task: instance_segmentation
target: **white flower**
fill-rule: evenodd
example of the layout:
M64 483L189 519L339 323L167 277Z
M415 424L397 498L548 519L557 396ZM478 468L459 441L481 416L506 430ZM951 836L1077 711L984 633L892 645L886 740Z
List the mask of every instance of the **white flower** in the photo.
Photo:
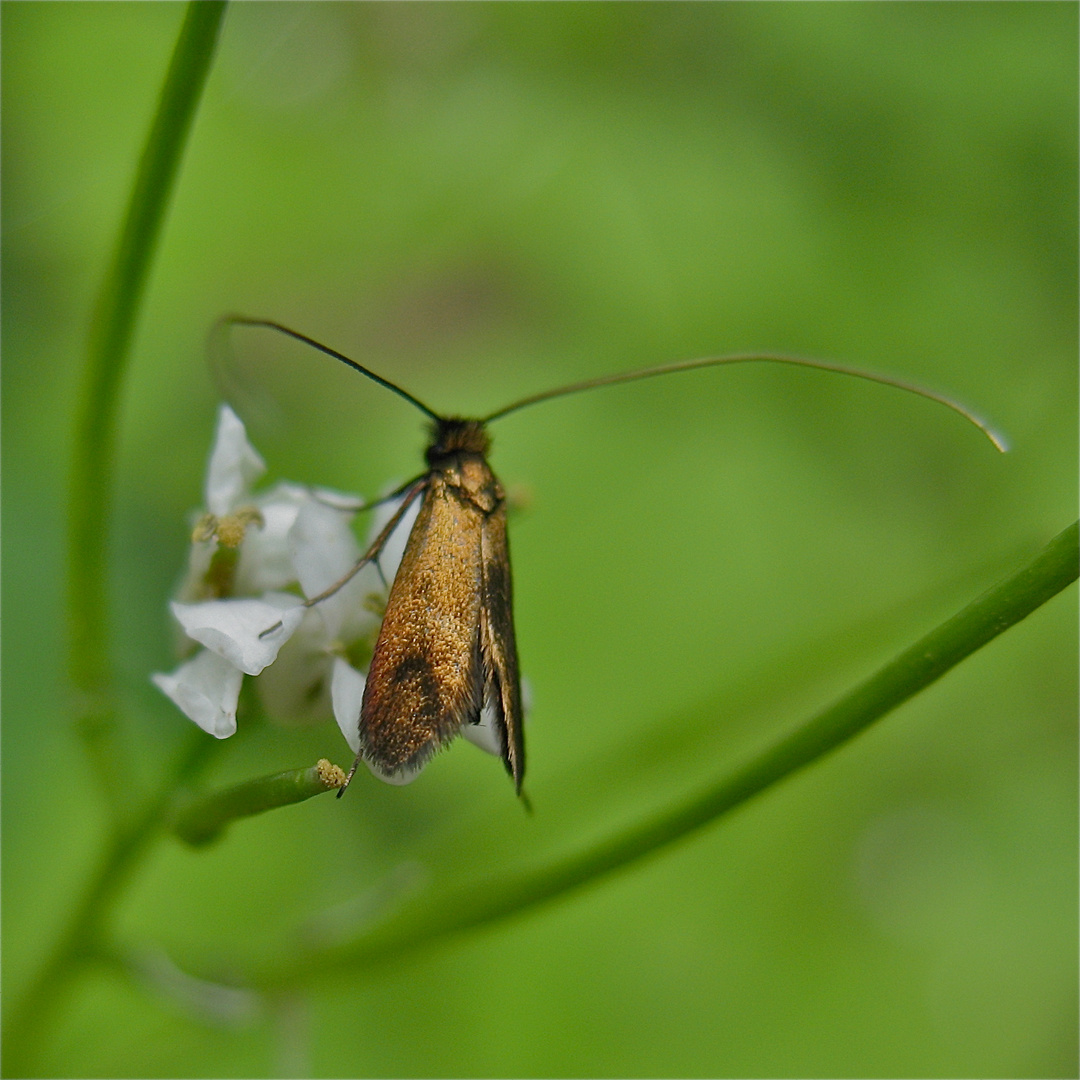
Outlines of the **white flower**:
M229 406L222 405L219 412L215 441L209 458L204 492L207 511L220 518L232 513L248 495L252 484L265 472L266 467L261 457L247 440L244 425Z
M266 470L262 459L247 440L243 424L227 406L221 407L204 490L206 510L194 528L187 571L170 608L192 656L171 674L154 674L153 681L189 718L218 739L235 733L237 704L244 675L257 676L256 688L267 716L284 724L322 720L332 713L353 753L359 753L359 720L366 677L388 593L422 501L418 496L387 540L377 559L354 572L362 553L351 528L352 511L360 504L356 497L280 483L265 492L253 493L252 486ZM491 753L500 754L491 710L485 707L479 724L462 726L465 738ZM374 507L368 543L372 543L402 506L400 497ZM391 784L405 784L418 776L420 768L388 775L367 763L374 775Z
M305 610L301 624L279 655L277 662L260 677L257 688L267 714L276 719L298 721L324 719L332 713L331 677L335 659L352 664L356 676L363 681L360 667L366 670L380 622L376 598L380 608L385 596L377 568L368 564L325 599ZM360 560L361 552L349 525L349 515L312 498L300 508L287 538L294 575L307 599L313 599L343 580Z
M334 714L342 734L354 755L358 755L360 751L359 730L358 723L364 690L366 683L365 677L341 658L334 658L332 670L332 684L331 689Z
M187 573L171 608L189 646L196 642L206 648L170 675L156 674L152 680L186 715L215 737L224 738L235 731L235 714L243 674L256 675L277 659L280 650L300 627L306 612L299 597L282 591L298 584L289 537L301 509L316 499L306 488L281 483L265 493L253 495L250 487L266 469L261 458L247 440L242 422L228 406L221 406L204 491L208 511L199 520L193 534ZM336 510L344 528L348 530L347 515Z
M486 703L482 710L479 724L463 724L461 734L465 739L486 752L495 756L501 756L501 749L498 736L494 727L496 713L492 706Z
M220 739L229 737L236 731L236 706L244 673L213 652L203 650L171 674L154 673L152 680L184 713L204 730Z
M187 605L174 602L170 605L173 614L189 637L203 645L246 674L257 675L277 658L278 651L300 624L304 611L300 598L289 594L266 593L262 599L227 599Z

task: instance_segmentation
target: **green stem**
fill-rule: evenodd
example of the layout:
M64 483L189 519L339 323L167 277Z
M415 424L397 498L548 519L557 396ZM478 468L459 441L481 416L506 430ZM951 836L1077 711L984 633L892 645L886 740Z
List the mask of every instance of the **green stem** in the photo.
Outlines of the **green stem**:
M264 988L290 986L318 975L351 970L389 959L443 938L516 915L597 880L678 841L842 745L934 681L973 652L1029 614L1077 579L1080 556L1077 523L1058 535L1032 562L933 630L859 686L726 777L658 816L557 862L475 883L454 891L422 896L344 948L329 949L265 970L255 983Z
M180 160L208 72L225 7L223 0L193 0L188 7L137 173L112 263L105 277L90 332L87 359L76 425L70 497L68 575L69 672L76 693L75 718L115 806L121 786L114 774L121 756L113 745L115 724L111 693L107 597L108 525L113 484L118 404L136 319Z
M107 531L114 474L116 427L119 398L135 323L164 216L194 114L207 77L225 7L224 0L194 0L188 6L142 157L112 263L105 277L89 335L86 364L76 420L69 511L68 591L69 675L76 694L74 709L76 726L94 759L116 821L122 820L118 809L131 790L119 773L124 757L116 745L109 659L109 629L106 582ZM4 1075L27 1075L43 1024L83 963L94 954L101 928L124 881L159 826L172 795L173 785L167 781L143 810L115 830L57 942L4 1023ZM200 732L169 779L192 775L208 755L212 745Z
M180 839L193 846L199 846L215 840L232 821L287 805L304 801L316 795L340 789L346 780L341 768L321 759L315 766L285 772L244 782L229 788L198 797L176 810L171 827Z
M192 781L211 756L216 744L201 731L191 731L187 746L174 766L167 774L172 783L163 783L160 792L151 799L129 824L117 830L102 852L96 869L81 892L53 949L22 996L10 1009L4 1023L4 1076L35 1075L30 1067L45 1023L75 976L85 963L98 957L102 947L103 928L115 900L137 862L166 820L176 785Z

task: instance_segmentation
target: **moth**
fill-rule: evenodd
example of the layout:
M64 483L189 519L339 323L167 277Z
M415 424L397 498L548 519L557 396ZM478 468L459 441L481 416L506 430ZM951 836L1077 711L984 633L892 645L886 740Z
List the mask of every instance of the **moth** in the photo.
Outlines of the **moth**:
M505 492L487 461L490 444L487 425L529 405L586 390L688 370L744 362L781 363L843 374L904 390L946 406L979 428L1001 452L1006 448L1001 437L963 405L932 390L895 378L831 362L776 354L742 354L686 360L572 383L518 400L479 419L442 416L408 392L341 353L277 322L229 315L223 324L271 329L310 346L342 362L412 404L431 421L425 471L392 494L403 501L349 575L306 603L309 607L331 595L364 566L375 561L409 509L419 500L419 510L391 588L366 681L358 723L360 751L346 779L346 787L363 759L387 775L397 775L419 768L468 724L478 724L486 708L501 756L520 796L525 772L522 700L514 620Z

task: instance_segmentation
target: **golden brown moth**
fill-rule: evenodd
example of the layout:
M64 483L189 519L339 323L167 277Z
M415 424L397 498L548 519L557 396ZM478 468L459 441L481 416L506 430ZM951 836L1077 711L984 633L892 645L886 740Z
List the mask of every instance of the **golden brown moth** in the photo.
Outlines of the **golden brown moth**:
M483 422L442 418L435 423L431 445L427 449L428 474L409 490L412 498L421 497L421 506L393 584L367 678L359 723L362 755L388 774L416 767L469 723L478 723L485 703L492 709L501 755L520 794L524 770L521 694L513 619L511 574L507 541L505 494L485 459L490 445Z
M308 607L331 595L364 566L377 559L391 534L417 498L421 504L392 586L367 677L358 723L360 750L346 781L346 787L362 759L388 775L413 771L456 736L466 724L478 724L485 706L489 711L503 762L520 796L525 770L522 703L515 632L504 490L487 462L490 442L485 425L537 402L587 390L681 371L751 361L787 364L839 373L901 389L947 406L980 429L1000 451L1006 449L1002 439L966 407L941 394L902 380L830 362L775 354L742 354L686 360L578 382L526 397L477 420L441 416L408 392L320 342L271 320L227 315L221 324L269 328L320 350L409 401L432 421L426 471L393 494L403 500L385 528L346 578L307 602Z

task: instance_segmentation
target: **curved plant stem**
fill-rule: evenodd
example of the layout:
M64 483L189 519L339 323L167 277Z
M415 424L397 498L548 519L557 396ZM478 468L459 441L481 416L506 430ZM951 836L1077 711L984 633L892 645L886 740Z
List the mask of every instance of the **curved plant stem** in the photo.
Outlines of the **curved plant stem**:
M72 979L85 964L96 959L101 949L102 927L107 923L112 904L139 858L164 825L177 786L193 779L214 751L214 743L200 731L191 731L187 744L159 791L127 825L118 828L101 852L97 866L76 900L58 940L27 989L6 1015L4 1026L4 1076L34 1075L30 1067L42 1028Z
M945 674L952 667L1043 604L1077 578L1080 554L1077 523L1058 535L1031 563L933 630L852 691L725 777L660 815L551 864L491 878L450 892L425 894L346 946L315 953L264 971L253 981L263 988L290 986L318 975L348 971L389 959L463 931L503 920L596 881L683 838L832 751Z
M110 691L109 648L107 605L108 526L114 467L118 403L136 319L159 234L190 127L208 73L225 6L223 0L196 0L189 4L137 172L119 240L99 298L91 329L75 434L69 510L68 593L69 673L77 695L75 710L78 729L92 753L106 791L115 805L121 785L114 775L120 757L111 744L115 726Z
M130 786L120 774L124 757L115 744L111 683L107 599L108 525L114 469L117 411L132 335L155 248L190 127L208 73L225 7L224 0L196 0L189 4L136 175L129 204L110 268L105 277L89 335L86 365L76 421L69 509L68 592L69 674L77 696L74 708L76 726L93 757L117 827L102 851L97 868L69 913L66 926L25 992L4 1018L4 1075L28 1075L41 1028L82 963L94 955L101 928L127 875L160 825L176 782L195 773L213 745L200 734L142 811L125 821L118 808L131 801Z

